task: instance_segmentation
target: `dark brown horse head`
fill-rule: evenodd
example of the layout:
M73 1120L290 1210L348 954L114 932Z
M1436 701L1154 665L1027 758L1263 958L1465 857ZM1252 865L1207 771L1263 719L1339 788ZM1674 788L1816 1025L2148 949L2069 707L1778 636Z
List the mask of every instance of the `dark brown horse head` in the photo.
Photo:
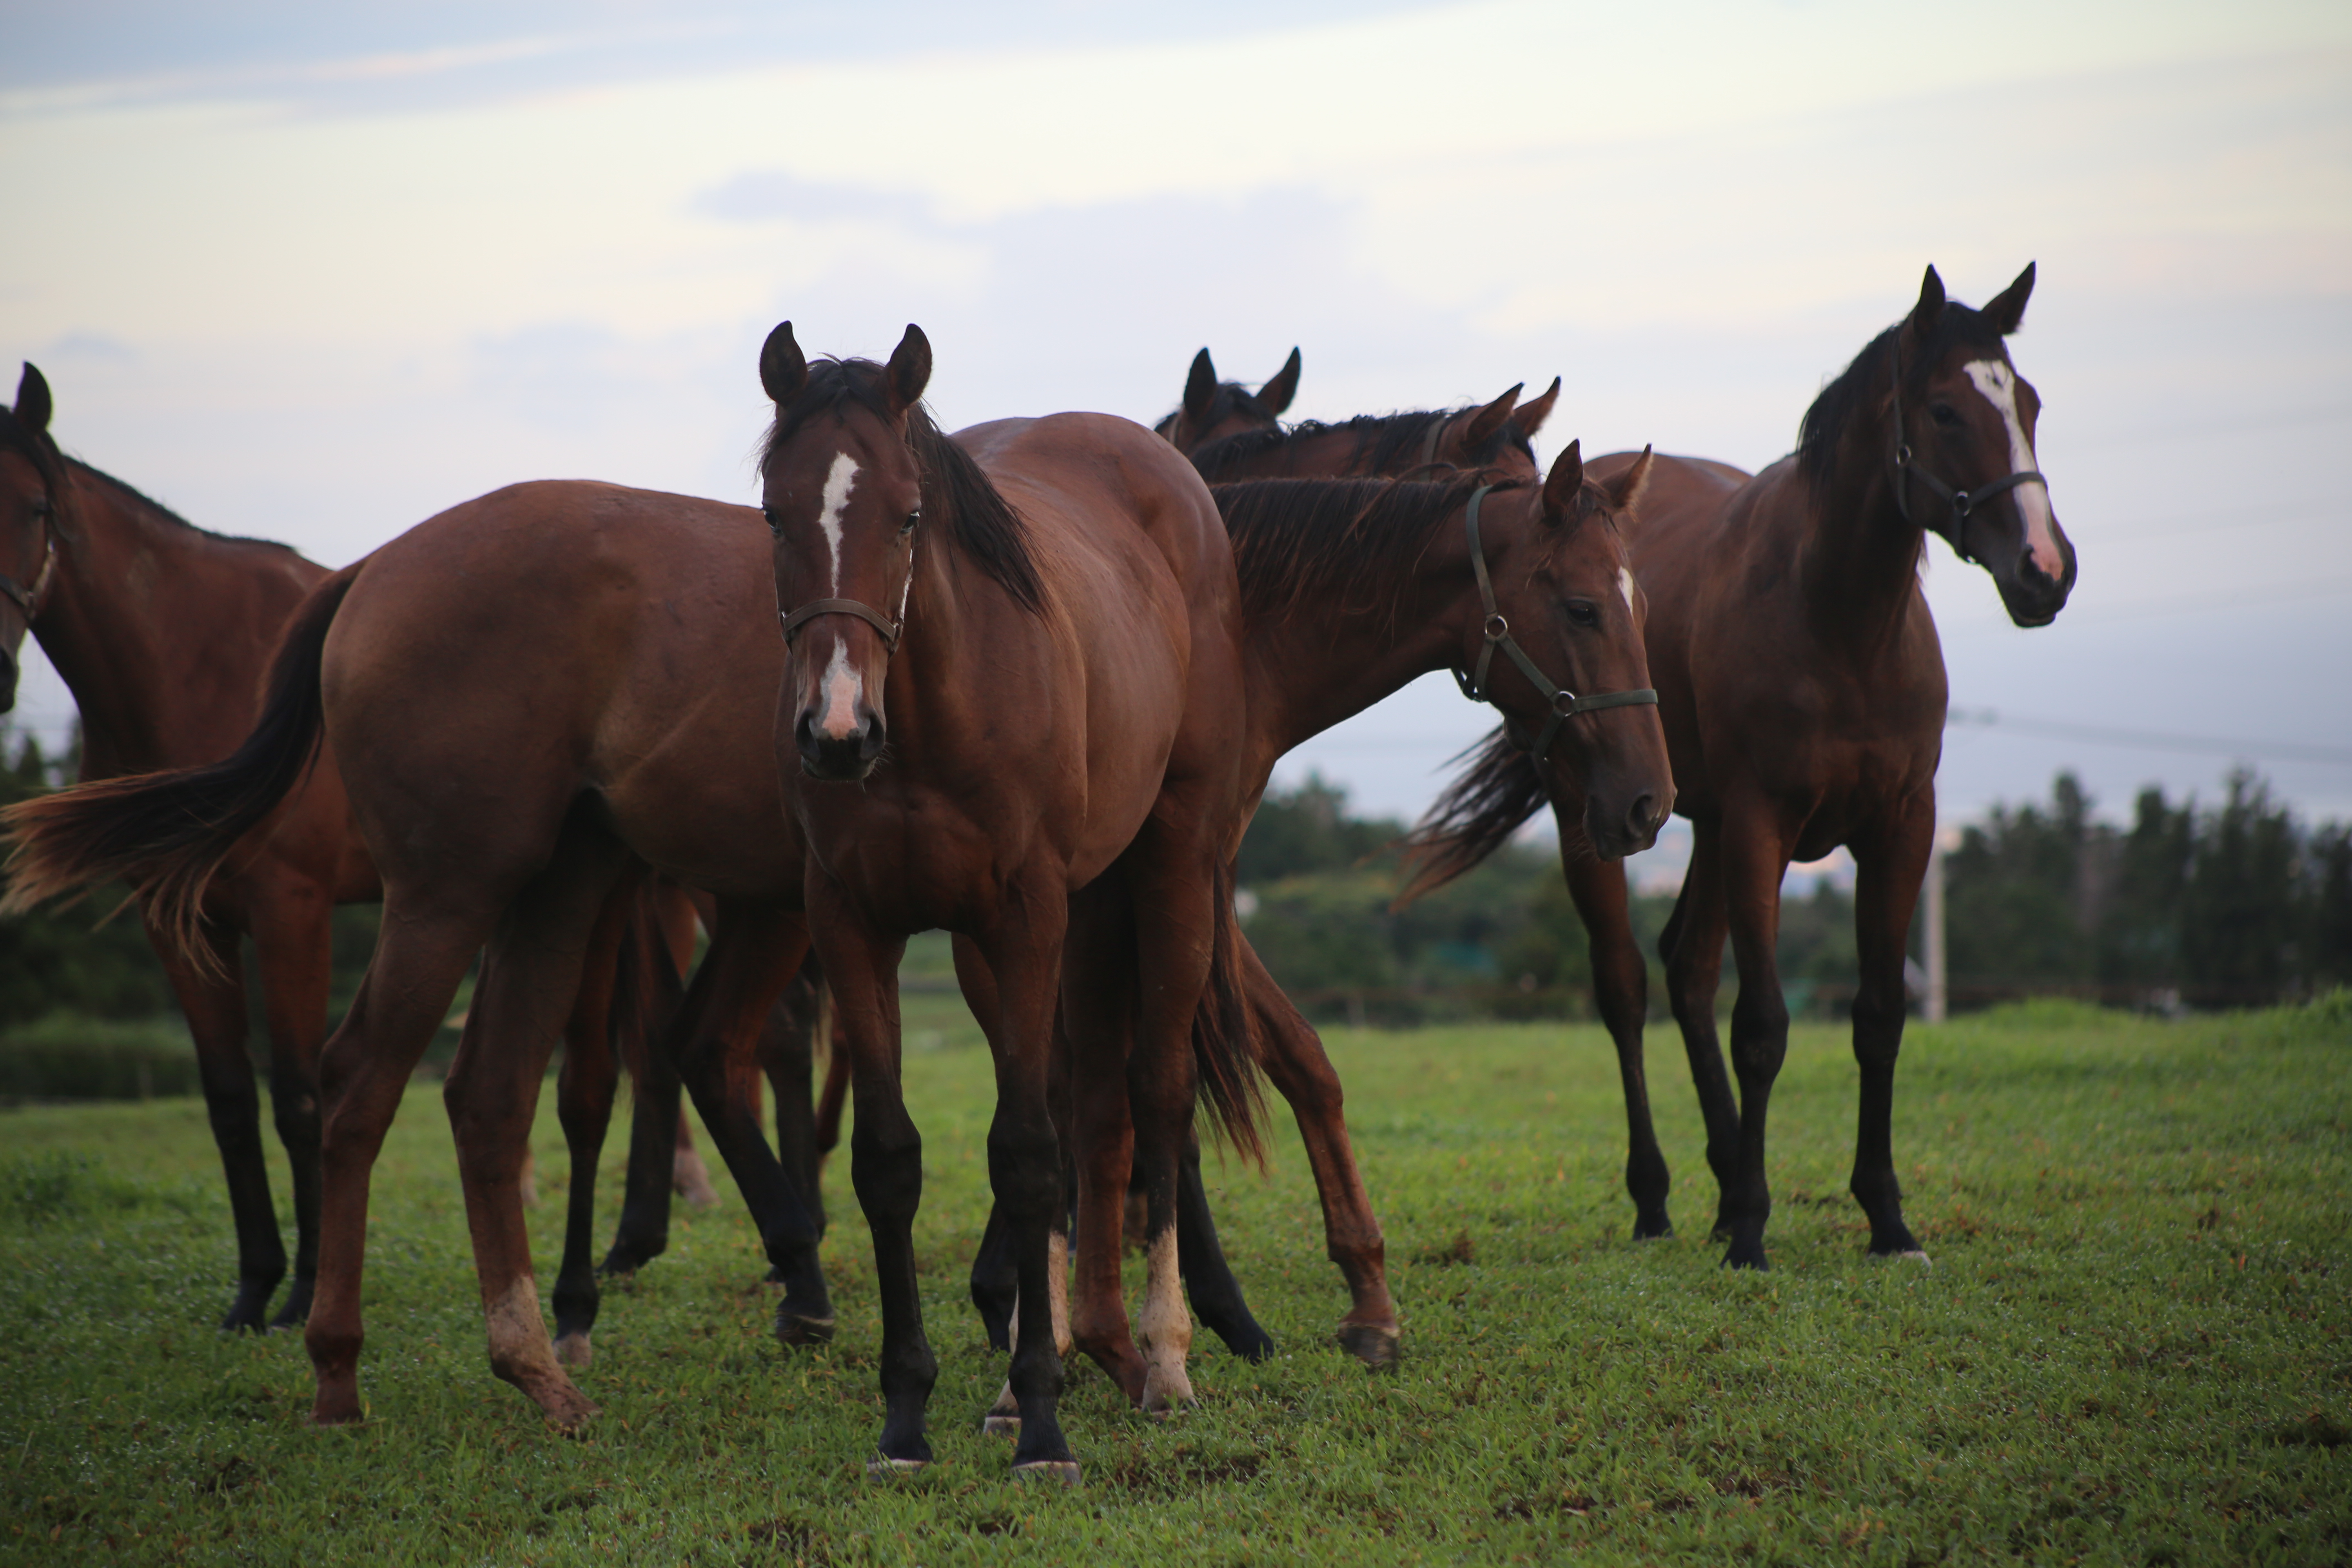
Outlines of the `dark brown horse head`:
M13 409L0 406L0 713L13 710L20 674L19 651L45 595L55 559L58 510L64 500L64 462L47 429L52 409L50 391L39 370L26 363Z
M1570 443L1538 489L1496 493L1528 497L1513 512L1520 525L1487 533L1485 541L1496 611L1513 637L1548 678L1569 693L1588 697L1644 689L1652 685L1643 632L1645 601L1632 571L1626 540L1652 466L1648 452L1627 469L1601 482L1586 478L1578 442ZM1560 724L1543 763L1559 799L1584 798L1583 830L1596 854L1612 859L1648 847L1671 812L1675 795L1664 735L1654 702L1644 701L1580 714ZM1554 711L1553 702L1507 659L1491 658L1487 691L1518 744L1540 734ZM1486 633L1478 627L1470 634L1466 658L1475 663Z
M1187 455L1209 443L1245 430L1277 428L1279 416L1295 398L1301 369L1300 351L1295 346L1281 369L1254 394L1236 382L1220 382L1208 349L1203 346L1192 363L1181 405L1154 426L1156 432Z
M772 331L761 353L760 377L776 412L761 457L762 508L774 537L773 573L788 651L779 712L806 777L848 783L871 773L887 740L885 677L908 618L918 549L938 550L989 578L1024 608L1038 609L1043 595L1018 517L967 454L940 432L919 403L932 370L929 342L912 324L885 365L864 360L808 362L785 321Z
M1961 558L1979 565L1992 577L2011 618L2021 626L2046 626L2064 605L2076 578L2076 554L2057 521L2034 451L2040 397L2011 361L2005 341L2020 325L2036 278L2031 263L2007 289L1978 310L1948 300L1935 268L1927 268L1918 302L1903 322L1880 336L1808 409L1800 447L1818 482L1837 464L1858 464L1857 473L1885 472L1895 508L1912 523L1943 537ZM1858 410L1866 403L1875 410L1881 435L1860 444L1843 440L1840 425L1862 426Z
M1271 422L1233 432L1182 448L1212 484L1257 478L1372 476L1433 479L1474 472L1496 479L1536 480L1541 474L1531 443L1558 398L1561 384L1557 376L1546 393L1523 405L1517 400L1525 384L1514 385L1486 405L1360 416L1339 422L1306 421L1286 427Z

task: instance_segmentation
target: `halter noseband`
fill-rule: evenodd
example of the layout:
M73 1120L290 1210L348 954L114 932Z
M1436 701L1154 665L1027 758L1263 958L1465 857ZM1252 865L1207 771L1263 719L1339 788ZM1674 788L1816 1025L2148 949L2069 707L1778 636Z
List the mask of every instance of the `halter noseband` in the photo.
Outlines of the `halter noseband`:
M1947 505L1951 514L1950 531L1944 536L1963 563L1979 563L1965 544L1965 527L1975 507L2032 481L2048 485L2045 477L2034 470L2016 471L1971 491L1953 488L1916 461L1906 436L1901 400L1900 331L1889 345L1893 364L1894 489L1898 510L1907 523L1916 523L1906 500L1910 479L1915 477Z
M903 630L903 620L894 621L859 601L837 598L825 598L809 602L788 614L780 613L782 637L788 647L797 630L812 620L829 615L846 615L866 621L881 633L887 652L895 654Z
M1473 493L1465 510L1465 524L1470 557L1485 613L1484 641L1473 673L1452 671L1463 693L1474 701L1493 703L1486 681L1493 655L1498 646L1538 691L1545 694L1550 709L1547 721L1532 746L1522 744L1516 725L1506 716L1505 733L1538 763L1543 762L1560 728L1571 716L1614 708L1658 703L1655 689L1629 689L1580 697L1552 682L1509 634L1507 620L1499 613L1481 543L1478 521L1481 503L1492 486L1484 484Z

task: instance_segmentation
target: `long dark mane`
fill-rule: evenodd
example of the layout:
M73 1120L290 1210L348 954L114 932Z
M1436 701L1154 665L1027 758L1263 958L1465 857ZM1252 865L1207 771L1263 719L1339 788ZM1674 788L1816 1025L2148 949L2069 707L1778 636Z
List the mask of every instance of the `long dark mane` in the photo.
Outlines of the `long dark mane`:
M1044 592L1022 519L971 458L940 429L920 404L905 413L906 438L920 469L923 513L928 523L940 528L979 569L1030 613L1043 613ZM779 448L813 417L822 413L842 418L854 403L888 423L895 416L887 397L886 367L868 360L824 358L809 364L807 385L789 407L780 409L762 444L759 465L762 477Z
M1346 466L1357 472L1381 474L1408 470L1419 465L1421 453L1434 430L1446 422L1475 411L1468 406L1448 410L1427 410L1358 416L1339 423L1307 420L1287 427L1277 426L1241 431L1206 445L1191 456L1196 468L1213 485L1229 477L1235 468L1265 459L1269 454L1293 452L1308 441L1333 435L1349 437L1352 443ZM1532 444L1513 417L1506 422L1466 455L1472 467L1490 466L1515 448L1534 465Z
M1310 594L1357 599L1384 584L1398 584L1426 549L1441 521L1464 505L1483 480L1471 475L1435 482L1371 479L1271 479L1217 485L1213 490L1229 531L1245 608L1254 616L1280 615ZM1515 480L1494 485L1496 489L1519 488Z
M1877 334L1817 396L1801 419L1797 453L1802 470L1817 491L1831 481L1849 426L1873 407L1886 387L1893 363L1892 343L1906 323L1898 322ZM1904 364L1906 397L1916 395L1931 368L1956 344L1964 343L2001 351L2001 333L1975 309L1948 300L1939 315L1933 339Z

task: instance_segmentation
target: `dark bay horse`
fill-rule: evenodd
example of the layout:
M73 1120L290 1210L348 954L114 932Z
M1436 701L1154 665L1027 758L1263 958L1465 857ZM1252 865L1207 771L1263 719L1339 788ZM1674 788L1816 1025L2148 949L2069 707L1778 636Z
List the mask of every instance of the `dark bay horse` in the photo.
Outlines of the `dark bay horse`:
M1301 371L1300 351L1295 347L1280 370L1254 394L1239 383L1219 381L1208 348L1202 347L1192 361L1180 406L1154 426L1155 432L1184 453L1240 431L1274 426L1295 397Z
M213 762L228 754L255 725L271 651L288 618L328 571L279 543L218 535L193 526L121 482L62 455L47 430L53 398L39 371L26 365L15 411L0 410L0 502L36 533L38 563L22 595L0 591L30 626L74 695L82 723L81 780L87 784ZM209 883L194 924L195 953L150 921L146 931L188 1022L214 1132L226 1174L239 1252L239 1289L222 1328L258 1329L288 1266L269 1194L252 1063L247 1053L247 994L239 946L253 942L270 1043L273 1114L291 1167L297 1226L293 1286L270 1327L299 1325L310 1306L318 1244L319 1054L326 1035L332 907L380 897L375 867L352 825L340 776L329 758ZM708 1179L656 1059L639 1073L638 1187L708 1193ZM610 974L584 988L566 1058L566 1095L611 1095L613 1043L626 1050L638 1033L608 1013ZM74 879L36 852L17 858L6 908L26 908ZM594 1152L575 1146L571 1199L574 1229L585 1225L593 1192ZM667 1214L625 1231L620 1246L639 1255L660 1251ZM659 919L662 900L642 900L613 918ZM27 833L48 808L35 801L11 819ZM586 1125L575 1103L566 1123Z
M1635 569L1652 608L1646 635L1684 814L1694 823L1694 857L1660 948L1707 1127L1707 1156L1722 1192L1717 1228L1731 1266L1766 1267L1765 1117L1789 1023L1773 958L1785 868L1845 845L1854 857L1859 984L1852 1015L1862 1101L1851 1190L1870 1220L1872 1254L1924 1256L1904 1218L1890 1144L1893 1077L1906 1017L1903 952L1930 847L1948 685L1938 640L1918 575L1928 532L1990 574L2013 622L2032 628L2055 618L2076 580L2075 553L2056 521L2033 451L2039 395L2015 370L2003 340L2020 327L2035 277L2032 265L1980 310L1948 301L1932 267L1910 315L1873 340L1804 414L1798 451L1754 477L1704 459L1662 459L1633 552ZM1591 936L1597 1003L1617 1045L1627 1089L1637 1237L1667 1234L1667 1173L1640 1089L1646 974L1631 934L1622 868L1581 854L1564 811L1561 835L1568 885ZM1572 807L1495 738L1417 834L1433 879L1467 868L1547 801ZM1727 929L1741 981L1731 1021L1735 1100L1717 1041L1714 1006Z

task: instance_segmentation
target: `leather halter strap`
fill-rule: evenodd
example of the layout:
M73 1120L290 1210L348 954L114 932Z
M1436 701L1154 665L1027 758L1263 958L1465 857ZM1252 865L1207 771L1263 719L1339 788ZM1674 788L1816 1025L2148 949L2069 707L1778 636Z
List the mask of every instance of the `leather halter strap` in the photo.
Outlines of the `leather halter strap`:
M864 620L877 628L882 636L887 652L895 653L903 630L903 622L892 620L862 602L838 598L826 598L808 602L788 614L780 614L782 637L788 646L796 632L809 622L824 616L845 615Z
M1894 487L1898 510L1906 522L1916 523L1906 500L1911 479L1916 478L1944 503L1952 517L1948 533L1938 528L1963 563L1979 563L1965 545L1965 529L1975 507L2028 483L2041 483L2047 489L2046 478L2036 470L2019 470L1971 490L1954 488L1916 461L1905 433L1901 397L1902 365L1898 335L1889 347L1893 362Z
M21 584L12 576L0 574L0 595L16 605L28 629L39 611L56 566L58 555L54 498L48 498L38 513L42 522L43 553L41 564L30 585Z
M1492 703L1487 677L1494 653L1498 647L1548 700L1550 714L1532 746L1522 742L1515 724L1506 717L1506 734L1539 764L1566 721L1580 714L1622 707L1657 704L1655 689L1634 689L1580 697L1551 681L1510 635L1507 622L1498 610L1482 546L1478 522L1481 502L1493 486L1481 486L1471 497L1465 510L1465 525L1470 556L1485 614L1483 644L1473 672L1452 671L1461 689L1471 700Z

